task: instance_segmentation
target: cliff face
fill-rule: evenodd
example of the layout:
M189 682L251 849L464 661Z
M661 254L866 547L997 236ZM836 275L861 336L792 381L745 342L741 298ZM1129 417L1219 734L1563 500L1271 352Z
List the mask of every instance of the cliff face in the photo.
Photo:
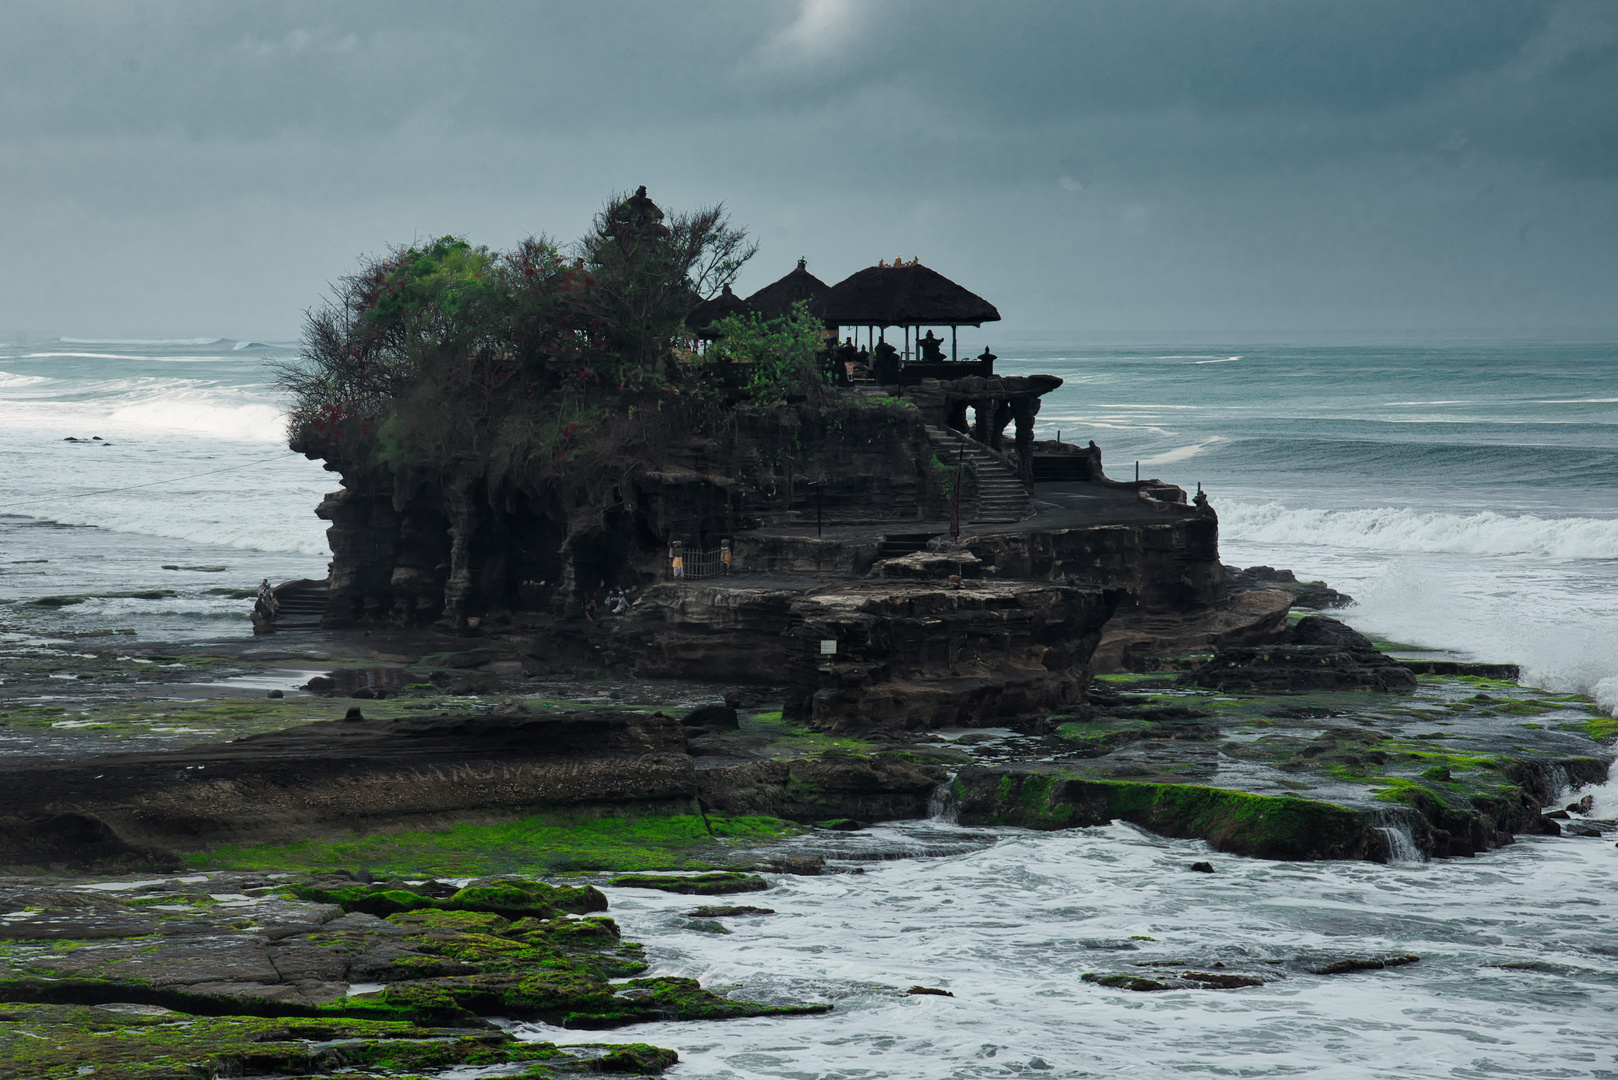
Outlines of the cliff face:
M1210 609L1218 603L1224 574L1218 556L1218 521L1213 515L1176 515L1159 522L1116 524L965 537L965 548L1000 576L1071 582L1128 592L1141 609L1151 612L1189 612Z
M584 592L605 586L641 587L662 579L671 542L708 550L746 530L782 525L904 522L947 514L944 475L932 463L921 412L901 403L871 403L861 396L818 407L802 404L735 410L721 437L678 437L659 446L630 447L640 458L619 462L612 481L590 487L568 482L561 469L534 482L532 467L503 482L399 471L381 460L346 461L339 447L306 440L293 446L343 476L343 489L328 495L315 512L326 521L333 556L329 603L323 623L331 628L380 621L414 626L441 619L458 624L487 613L521 610L561 613L576 610Z

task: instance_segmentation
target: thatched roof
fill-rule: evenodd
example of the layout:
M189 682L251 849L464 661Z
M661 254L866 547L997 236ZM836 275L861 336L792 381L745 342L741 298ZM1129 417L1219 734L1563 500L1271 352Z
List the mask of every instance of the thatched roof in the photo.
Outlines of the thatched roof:
M856 273L831 288L820 301L817 312L829 323L844 325L979 325L1002 318L992 304L933 270L914 262L904 265L870 267Z
M659 207L648 197L646 185L640 185L634 194L608 208L606 235L624 240L640 237L660 238L668 235L669 229L662 224L665 216Z
M698 337L710 340L718 335L710 330L713 324L729 315L749 312L753 310L748 301L736 296L727 283L719 295L697 305L686 317L685 323Z
M816 302L829 291L830 287L806 269L806 259L799 258L797 268L773 283L762 288L747 298L747 304L767 318L778 318L787 314L795 303L802 301L810 301L812 311L819 315Z

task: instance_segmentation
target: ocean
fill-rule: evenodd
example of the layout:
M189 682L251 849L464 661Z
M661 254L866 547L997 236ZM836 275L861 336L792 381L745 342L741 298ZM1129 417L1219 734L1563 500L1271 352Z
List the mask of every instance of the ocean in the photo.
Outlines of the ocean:
M1159 839L1124 825L1050 833L963 829L932 820L814 841L852 873L785 879L759 901L779 915L730 921L726 936L688 925L690 899L612 890L613 912L630 936L649 934L654 974L692 975L752 998L834 1001L830 1017L641 1026L588 1037L676 1046L685 1062L670 1077L833 1079L1027 1077L1618 1077L1611 1035L1618 987L1611 919L1618 864L1610 842L1529 838L1483 857L1428 862L1281 864L1216 855L1200 842ZM1360 629L1447 655L1522 664L1526 682L1618 700L1618 345L1566 344L1023 350L1000 359L1001 373L1053 372L1067 381L1043 401L1039 437L1098 443L1113 477L1151 476L1207 491L1219 515L1226 563L1286 567L1356 596L1342 617ZM324 525L312 511L336 478L285 448L279 401L265 363L295 355L293 344L223 340L63 341L0 346L0 646L125 630L139 639L203 641L250 636L245 602L224 594L255 582L325 574ZM1395 971L1293 978L1235 992L1130 993L1080 982L1080 973L1151 959L1249 963L1278 955L1409 953L1423 960ZM584 1034L520 1024L522 1037L573 1042ZM1597 791L1599 815L1618 816L1618 782ZM954 998L896 994L911 982L952 990ZM49 608L25 603L46 596L84 599ZM1195 859L1212 859L1215 875L1187 873Z
M325 524L312 513L324 493L337 488L336 477L286 447L282 409L265 364L297 355L295 345L209 339L114 341L67 340L0 347L0 643L114 629L132 631L136 639L186 642L251 635L249 604L221 593L270 581L326 575ZM51 596L84 600L44 609L25 602ZM173 596L144 600L107 594L170 590Z
M1492 345L1126 349L1021 352L997 362L1004 374L1047 372L1064 377L1064 385L1043 399L1038 435L1100 444L1107 473L1117 479L1151 476L1207 492L1221 520L1221 553L1227 565L1272 565L1325 581L1358 601L1342 617L1359 630L1460 658L1521 664L1527 682L1550 689L1593 694L1608 709L1618 708L1618 347L1609 343Z
M1220 516L1225 562L1290 568L1304 578L1322 578L1359 601L1343 615L1354 626L1399 642L1480 660L1518 663L1535 686L1592 693L1610 709L1618 704L1618 344L1541 344L1008 350L997 366L1003 374L1051 372L1066 382L1042 402L1039 437L1098 443L1112 477L1153 476L1208 492ZM153 341L66 340L0 346L0 634L85 629L116 623L144 637L198 639L249 632L241 602L208 591L326 573L325 526L312 511L337 478L285 448L281 405L266 363L296 356L295 343L208 339ZM157 590L178 594L160 601L100 596L57 609L19 608L16 599Z

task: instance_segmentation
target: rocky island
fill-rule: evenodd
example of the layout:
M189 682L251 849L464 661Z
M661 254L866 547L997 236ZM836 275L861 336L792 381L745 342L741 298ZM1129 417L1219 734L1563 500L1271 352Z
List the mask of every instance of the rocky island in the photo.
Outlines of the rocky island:
M368 264L310 317L302 363L285 369L293 445L341 478L315 512L330 523L330 578L285 583L259 599L253 643L165 650L163 669L131 672L132 656L76 649L9 672L0 717L25 749L0 768L0 956L12 1076L370 1075L655 1073L676 1061L672 1050L515 1040L489 1018L530 1019L566 1029L823 1012L823 1003L738 1001L687 979L654 976L605 911L614 888L756 893L779 875L849 872L813 849L815 835L938 815L966 825L1061 829L1121 822L1251 858L1391 860L1477 855L1526 833L1590 839L1612 830L1563 794L1607 779L1615 723L1585 698L1517 685L1515 670L1443 660L1363 636L1323 612L1350 599L1284 570L1222 566L1215 506L1158 479L1112 480L1097 446L1036 439L1033 421L1056 376L996 374L993 356L956 357L953 328L998 320L994 306L915 260L883 262L831 287L799 268L744 300L729 288L752 248L718 209L668 216L642 190L611 202L577 246L532 240L502 255L448 237ZM171 736L152 728L154 685L183 678L206 684L291 663L311 671L298 694L167 704ZM30 689L70 665L79 674L67 704L39 704ZM1109 988L1144 991L1192 984L1179 975L1096 975ZM752 917L767 908L693 905L695 920ZM1344 971L1400 966L1402 956L1332 959ZM1264 980L1210 975L1196 986L1232 990Z

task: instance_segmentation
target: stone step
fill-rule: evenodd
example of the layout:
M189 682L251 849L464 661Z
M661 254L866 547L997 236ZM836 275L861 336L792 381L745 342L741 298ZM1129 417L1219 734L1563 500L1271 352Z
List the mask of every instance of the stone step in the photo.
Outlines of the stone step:
M977 477L978 493L975 504L967 515L967 520L977 523L1018 521L1032 514L1032 502L1027 490L1014 470L1000 457L988 448L961 433L927 424L925 428L929 442L938 453L939 458L947 463L970 462Z

